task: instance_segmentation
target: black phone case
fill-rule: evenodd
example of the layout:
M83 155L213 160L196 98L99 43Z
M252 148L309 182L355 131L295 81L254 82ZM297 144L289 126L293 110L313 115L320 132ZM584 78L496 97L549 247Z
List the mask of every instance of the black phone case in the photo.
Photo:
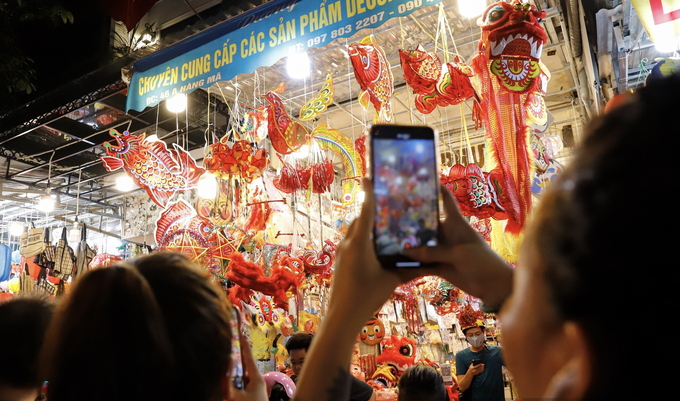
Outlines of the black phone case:
M376 178L374 159L374 141L377 134L385 138L397 138L399 134L407 133L412 136L410 139L430 139L434 141L435 166L435 177L439 177L438 144L438 136L436 130L430 127L424 126L412 126L384 125L381 124L372 126L369 132L367 155L368 157L369 169L372 179ZM433 266L433 264L423 263L418 262L404 255L379 255L376 242L375 227L373 233L373 244L377 257L383 268L389 269L402 268L421 268ZM439 190L439 185L435 185L438 204L441 204L441 194ZM440 229L439 221L440 213L437 207L437 238L439 237Z

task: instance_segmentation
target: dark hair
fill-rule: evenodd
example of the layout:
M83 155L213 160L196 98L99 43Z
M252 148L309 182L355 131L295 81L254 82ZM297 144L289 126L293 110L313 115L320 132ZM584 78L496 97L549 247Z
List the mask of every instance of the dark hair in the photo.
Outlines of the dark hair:
M275 382L272 387L271 393L269 397L269 401L289 401L290 399L283 385L277 382Z
M71 292L59 306L47 333L43 357L46 362L46 377L49 381L47 397L50 401L113 400L139 400L162 399L170 395L166 390L174 365L174 361L159 307L148 283L135 269L123 265L89 271L75 283Z
M210 400L221 394L221 381L230 365L231 351L230 304L225 295L224 291L209 280L207 273L183 255L178 253L161 252L142 257L129 262L136 267L149 284L159 304L173 350L176 362L172 386L173 398L187 400Z
M420 363L406 369L400 378L398 384L398 401L448 401L449 397L441 375L434 367Z
M639 371L635 381L629 381L628 368L634 360L627 351L638 336L631 331L605 329L605 322L622 322L651 323L667 315L673 302L665 298L674 292L668 276L674 264L672 250L676 245L675 236L667 232L675 227L670 220L665 227L659 223L674 214L668 195L677 176L677 161L665 154L650 154L643 143L653 136L656 144L670 150L678 149L679 129L675 118L680 102L680 77L676 76L653 84L635 93L633 101L617 108L593 124L570 165L552 185L536 212L535 221L527 235L527 242L532 244L546 270L545 278L555 311L560 319L578 323L586 336L593 360L591 383L585 398L591 400L620 398L627 394L642 394L653 400L652 391L665 391L664 386L649 386L650 382L663 383L662 375L670 375L673 358L655 358L654 369Z
M48 298L35 296L19 296L0 304L0 343L2 355L0 365L0 384L21 388L38 388L43 384L38 372L38 357L49 325L54 313L55 306Z
M310 346L311 342L313 338L313 335L302 332L297 332L292 335L288 340L285 345L285 347L290 354L290 350L296 350L301 349L308 350Z

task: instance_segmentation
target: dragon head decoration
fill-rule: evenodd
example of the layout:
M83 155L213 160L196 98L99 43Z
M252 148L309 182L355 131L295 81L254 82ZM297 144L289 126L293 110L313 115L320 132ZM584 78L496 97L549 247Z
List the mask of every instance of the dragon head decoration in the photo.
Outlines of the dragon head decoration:
M525 93L534 87L537 78L541 73L540 59L543 46L547 40L547 36L540 24L541 19L546 17L546 11L540 11L533 5L514 0L512 4L497 2L487 8L478 21L482 31L482 36L478 46L479 53L483 55L491 62L490 69L507 91L517 93Z
M377 368L372 377L373 381L383 384L386 388L391 388L396 386L399 378L404 371L415 363L416 347L416 342L408 337L392 336L382 341L383 351L376 359Z
M129 154L131 154L137 151L142 152L148 150L149 146L145 141L146 134L134 135L130 134L127 130L120 134L117 130L113 129L108 134L115 139L115 145L112 141L103 143L104 148L108 156L127 159Z

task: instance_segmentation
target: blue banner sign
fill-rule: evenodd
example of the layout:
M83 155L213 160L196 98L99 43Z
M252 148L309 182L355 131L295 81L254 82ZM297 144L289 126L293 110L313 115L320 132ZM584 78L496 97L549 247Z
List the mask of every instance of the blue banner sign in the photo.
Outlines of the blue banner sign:
M439 4L442 0L281 0L268 3L260 8L243 14L186 40L136 62L127 97L126 111L133 110L141 111L177 94L191 92L196 89L208 87L219 81L228 80L241 73L250 73L262 66L268 66L289 55L325 45L338 38L350 37L360 30L378 27L391 18L407 16L420 7Z

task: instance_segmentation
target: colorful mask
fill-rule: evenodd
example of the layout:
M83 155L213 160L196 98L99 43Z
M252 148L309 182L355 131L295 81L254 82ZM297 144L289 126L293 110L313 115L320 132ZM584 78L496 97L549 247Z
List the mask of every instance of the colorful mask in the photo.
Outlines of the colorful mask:
M117 144L105 141L103 145L108 156L101 157L105 167L109 172L122 168L132 177L136 185L144 189L154 203L164 208L169 200L176 192L180 192L197 187L198 180L205 170L197 166L195 161L190 154L177 144L173 144L173 149L169 150L164 141L149 141L145 139L145 134L133 135L126 131L121 134L113 128L109 133L115 139Z
M358 100L366 110L367 109L369 100L374 106L376 111L374 119L374 122L391 122L393 118L391 99L393 92L393 77L390 66L384 51L375 40L372 34L362 39L359 44L353 44L348 47L348 53L353 66L355 76L362 90Z
M385 329L383 324L381 320L377 317L368 321L363 327L360 333L360 337L362 342L367 345L376 345L380 343L385 335Z
M372 377L374 381L382 383L388 388L395 387L401 374L410 366L415 363L416 347L416 342L408 337L392 336L383 340L383 352L375 359L378 366Z

